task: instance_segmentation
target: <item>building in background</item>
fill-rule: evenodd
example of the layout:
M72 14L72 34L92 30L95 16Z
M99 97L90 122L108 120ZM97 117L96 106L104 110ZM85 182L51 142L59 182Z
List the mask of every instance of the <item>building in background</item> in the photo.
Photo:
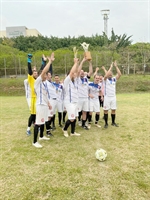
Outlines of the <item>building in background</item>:
M37 37L38 35L42 35L41 34L38 30L34 29L28 29L27 27L23 26L17 26L13 27L6 27L6 31L0 31L0 38L6 37L9 38L21 36L21 35L26 36L35 36Z

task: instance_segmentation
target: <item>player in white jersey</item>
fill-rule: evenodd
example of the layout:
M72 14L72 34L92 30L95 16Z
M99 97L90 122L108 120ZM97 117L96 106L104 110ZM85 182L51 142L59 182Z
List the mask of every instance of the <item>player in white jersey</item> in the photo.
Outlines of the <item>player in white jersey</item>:
M99 75L95 75L94 80L94 82L89 83L89 120L88 118L89 123L91 123L92 113L93 112L97 113L96 114L96 116L95 125L100 128L102 126L98 125L98 124L100 112L99 99L99 95L103 96L104 95L100 93L102 93L102 89L99 81Z
M118 126L115 122L115 115L117 107L116 102L116 83L119 78L120 78L121 74L121 73L117 65L116 60L114 63L112 63L109 69L105 75L104 78L104 109L104 116L105 124L104 128L107 128L108 126L108 110L112 109L111 110L111 114L112 124L110 125L114 126L118 127ZM113 69L113 64L116 68L117 74L114 78L111 70Z
M56 81L52 84L54 84L56 89L57 98L56 102L57 100L56 108L58 112L58 117L59 127L63 128L61 127L63 127L61 123L62 119L63 105L63 86L60 82L60 80L59 75L55 75L54 80Z
M79 114L78 118L79 122L78 122L80 126L80 122L81 116L82 114L82 128L87 129L85 130L89 130L89 128L85 125L87 112L89 111L88 100L88 92L89 88L88 81L88 77L90 77L93 71L92 62L93 61L88 61L89 63L89 73L87 73L86 77L85 74L84 70L82 70L82 66L83 64L86 60L86 58L82 58L84 59L82 60L78 69L79 76L78 79L78 98L79 96L78 105Z
M30 111L31 107L30 109L31 105L31 90L30 86L28 82L28 79L25 79L24 82L25 90L25 94L27 102L27 103Z
M68 115L68 119L65 124L64 128L62 129L64 133L64 136L67 137L69 136L67 130L71 123L71 136L79 136L81 135L75 132L76 118L78 115L78 109L77 105L78 101L78 88L77 81L75 77L76 77L77 70L79 61L78 62L78 58L74 58L74 64L68 76L65 78L64 83L64 90L65 94L64 101L64 105L66 108Z
M47 140L51 139L43 135L44 129L44 125L45 123L48 119L48 108L51 109L51 107L48 96L49 95L48 90L47 84L46 81L46 73L48 70L50 65L54 60L54 53L52 53L50 59L48 56L48 62L44 69L43 70L40 75L36 80L34 84L34 87L37 99L36 100L36 119L35 123L34 132L33 146L38 147L36 148L40 148L43 146L37 142L38 132L40 126L40 135L39 140Z

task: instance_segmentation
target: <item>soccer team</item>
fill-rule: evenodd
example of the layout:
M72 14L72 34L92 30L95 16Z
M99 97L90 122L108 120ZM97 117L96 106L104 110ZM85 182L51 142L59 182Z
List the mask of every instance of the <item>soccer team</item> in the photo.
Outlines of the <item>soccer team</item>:
M110 67L108 71L103 66L102 68L105 74L104 77L98 74L99 68L96 68L94 75L94 81L90 81L90 77L91 77L93 73L92 60L87 60L85 56L80 62L78 58L74 58L74 63L70 71L65 77L64 81L60 81L59 75L57 73L54 77L54 83L52 80L52 75L53 71L52 64L55 59L53 52L49 57L42 56L42 64L39 72L37 72L36 66L32 69L31 65L32 61L32 55L28 53L28 78L24 80L25 89L27 102L30 110L30 115L28 120L27 135L31 135L31 128L32 124L34 125L33 144L36 148L40 148L43 146L38 142L41 140L50 140L50 136L54 136L50 131L56 129L55 124L55 120L56 110L58 113L58 122L63 134L66 138L69 137L68 130L69 126L71 126L71 131L70 136L80 136L80 134L75 131L76 127L76 120L78 120L78 125L84 129L88 131L91 127L92 115L93 111L95 114L95 120L94 125L98 128L102 127L98 124L100 117L100 106L102 106L104 111L104 116L103 118L105 122L104 128L108 128L108 111L111 110L111 117L112 121L111 125L117 127L119 126L115 123L115 112L117 108L116 101L116 81L120 78L121 74L116 62L111 63ZM85 72L82 68L85 62L88 62L89 66L89 72ZM112 67L116 68L117 75L113 77L112 72ZM44 125L46 128L46 137L44 134ZM67 121L66 118L66 113L67 115ZM39 134L39 140L38 137L38 132Z

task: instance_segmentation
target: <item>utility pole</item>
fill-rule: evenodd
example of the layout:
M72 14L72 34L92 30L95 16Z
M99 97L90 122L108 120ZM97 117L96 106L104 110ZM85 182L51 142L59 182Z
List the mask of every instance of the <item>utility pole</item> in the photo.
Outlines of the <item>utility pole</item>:
M108 10L101 10L101 14L103 15L104 23L104 31L107 36L107 20L109 19L108 16L110 12L110 10L106 9Z

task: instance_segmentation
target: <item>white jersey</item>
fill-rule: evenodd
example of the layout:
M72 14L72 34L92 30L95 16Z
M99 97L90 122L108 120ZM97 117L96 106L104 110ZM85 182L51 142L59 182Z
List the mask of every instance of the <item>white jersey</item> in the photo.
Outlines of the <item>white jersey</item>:
M39 105L48 105L49 99L49 94L46 80L45 82L42 82L42 79L40 75L35 81L34 86L35 91L37 99L36 97L36 104Z
M55 89L57 96L57 101L62 102L63 100L63 85L59 83L58 84L54 82L53 83L56 89L56 91Z
M69 75L65 78L64 83L64 101L71 103L77 103L78 101L78 88L77 79L73 80L75 81L73 83Z
M117 81L116 77L111 77L113 78L108 78L105 80L104 81L104 96L112 96L110 97L115 96L116 96L116 81Z
M86 77L83 78L79 77L77 78L78 84L78 97L81 98L88 98L88 91L89 87L88 82L88 78Z
M25 79L24 82L25 90L25 94L27 99L30 98L31 98L31 89L28 82L28 79Z
M57 91L55 86L54 83L47 80L46 81L47 85L50 96L51 99L57 100Z
M90 98L90 100L95 100L99 98L99 94L101 90L101 85L99 84L95 84L94 82L90 82L89 85L89 94L93 95L93 98Z

